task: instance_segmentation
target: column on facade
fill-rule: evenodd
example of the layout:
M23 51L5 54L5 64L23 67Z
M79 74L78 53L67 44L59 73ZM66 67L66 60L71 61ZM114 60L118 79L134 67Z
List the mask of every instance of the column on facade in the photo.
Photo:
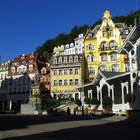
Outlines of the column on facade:
M124 83L121 83L122 96L122 104L124 104Z
M128 82L124 82L126 83L121 83L122 95L122 102L124 105L124 88L126 88L126 92L128 95Z
M111 84L110 89L112 92L112 101L114 105L114 85L112 85Z
M97 86L96 85L97 89L97 99L99 102L99 87Z
M92 99L92 90L88 90L88 98Z

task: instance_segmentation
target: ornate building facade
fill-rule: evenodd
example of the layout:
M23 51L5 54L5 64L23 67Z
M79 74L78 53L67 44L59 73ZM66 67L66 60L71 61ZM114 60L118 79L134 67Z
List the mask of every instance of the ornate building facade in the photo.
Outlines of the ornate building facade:
M128 59L127 55L123 55L118 53L118 51L121 47L124 41L129 33L130 29L123 23L114 23L111 18L110 12L106 10L104 13L104 14L101 25L96 25L94 29L92 30L89 29L86 34L84 44L84 50L85 60L86 58L85 66L87 67L86 72L88 79L93 79L93 78L99 70L104 71L122 72L129 71L129 66Z
M77 88L81 83L83 78L83 67L82 55L74 54L76 55L65 55L53 56L51 59L51 94L53 97L62 98L71 98L71 97L75 99L75 98L79 98L79 92Z

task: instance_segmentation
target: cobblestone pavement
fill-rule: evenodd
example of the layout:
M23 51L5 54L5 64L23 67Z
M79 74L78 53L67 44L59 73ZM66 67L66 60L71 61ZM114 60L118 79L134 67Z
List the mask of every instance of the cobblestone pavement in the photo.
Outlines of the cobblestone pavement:
M127 139L131 138L132 140L133 136L132 130L135 131L135 136L139 136L140 124L139 126L140 123L134 123L126 121L125 120L126 118L121 116L121 117L117 116L103 117L99 116L85 117L72 117L68 118L67 116L49 117L43 116L20 116L14 115L16 116L0 116L0 139L18 140L22 139L29 140L27 139L33 140L46 140L44 139L51 140L69 140L73 139L82 140L87 138L91 138L91 137L100 139L109 137L114 139L118 137L124 138L129 137Z

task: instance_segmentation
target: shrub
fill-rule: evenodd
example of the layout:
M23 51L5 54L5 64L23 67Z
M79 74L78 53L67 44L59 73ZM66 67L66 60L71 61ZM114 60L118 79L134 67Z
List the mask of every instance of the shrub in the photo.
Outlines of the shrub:
M103 97L103 108L111 108L112 106L112 99L106 95Z
M86 104L90 104L90 99L89 98L85 98L84 101Z
M124 99L125 103L128 103L126 102L131 103L132 102L132 98L131 94L125 94Z
M95 96L92 97L94 98L92 98L90 103L93 105L98 105L99 103L99 102Z

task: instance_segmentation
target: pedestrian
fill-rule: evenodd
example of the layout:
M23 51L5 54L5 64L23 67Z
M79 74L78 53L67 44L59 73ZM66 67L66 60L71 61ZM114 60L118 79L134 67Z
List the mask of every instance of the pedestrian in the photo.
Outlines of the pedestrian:
M67 107L67 115L70 116L70 113L71 111L69 107Z
M76 112L77 108L74 108L74 112L73 110L75 116L76 116Z

